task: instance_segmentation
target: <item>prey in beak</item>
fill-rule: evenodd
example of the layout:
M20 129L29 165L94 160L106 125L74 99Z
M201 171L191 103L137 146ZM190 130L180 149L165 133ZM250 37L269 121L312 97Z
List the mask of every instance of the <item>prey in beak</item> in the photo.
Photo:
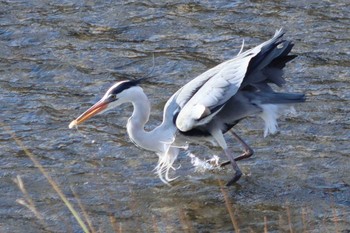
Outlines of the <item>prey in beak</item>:
M106 99L103 99L99 101L87 110L77 118L74 120L69 124L69 128L72 128L82 123L92 117L102 112L107 109L108 105L111 102Z

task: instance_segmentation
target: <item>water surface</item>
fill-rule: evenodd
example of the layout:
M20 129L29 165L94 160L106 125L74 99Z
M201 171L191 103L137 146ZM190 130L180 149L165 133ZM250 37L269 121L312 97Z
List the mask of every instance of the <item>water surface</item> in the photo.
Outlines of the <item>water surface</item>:
M265 228L270 232L348 232L350 228L349 126L350 86L349 76L350 8L347 1L124 1L18 1L0 1L0 68L1 96L0 115L2 124L0 165L0 232L81 232L80 227L41 173L5 129L4 124L10 127L56 181L72 203L79 211L79 199L97 232L233 232L263 232ZM160 123L165 102L182 85L206 70L236 54L244 38L247 49L271 37L276 29L282 28L287 30L286 38L294 40L295 45L293 52L299 56L284 69L287 80L286 90L306 93L308 101L304 104L296 106L297 114L280 118L278 134L263 138L263 125L260 119L250 118L237 125L236 130L255 150L254 157L238 163L245 174L236 186L228 188L221 187L231 176L230 169L196 172L185 152L181 153L175 166L181 166L173 176L180 176L171 187L164 185L152 171L157 162L156 155L135 147L126 136L125 124L133 109L128 104L108 114L94 118L80 127L79 131L67 129L69 122L89 107L116 81L140 77L152 70L152 54L155 54L155 68L151 78L142 86L152 102L152 115L147 128L151 129ZM25 197L13 181L17 174L21 176L28 193L43 217L42 222L27 208L15 201ZM221 152L216 147L191 146L191 152L204 159ZM237 154L242 153L239 144L227 137Z

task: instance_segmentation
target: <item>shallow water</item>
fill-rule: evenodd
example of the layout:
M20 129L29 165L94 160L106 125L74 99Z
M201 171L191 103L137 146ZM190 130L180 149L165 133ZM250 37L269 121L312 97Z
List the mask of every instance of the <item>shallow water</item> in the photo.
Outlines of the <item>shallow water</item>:
M102 232L231 232L263 232L265 228L270 232L348 232L350 228L350 178L349 174L350 104L349 60L350 56L350 7L347 1L197 1L193 2L185 1L19 1L0 1L0 26L1 133L0 178L0 232L81 232L80 227L41 173L14 140L4 125L9 126L25 146L33 153L79 211L79 200L95 230ZM152 103L152 114L148 129L154 128L160 122L164 103L183 84L218 63L235 55L239 50L243 38L247 49L271 37L276 29L283 27L287 30L286 38L294 40L295 45L293 52L300 56L286 67L287 90L307 93L308 101L304 104L296 106L297 114L281 117L279 134L263 138L263 126L260 119L250 118L237 125L236 130L255 150L254 157L238 163L245 174L236 185L227 189L222 186L231 174L230 168L197 173L185 151L181 154L175 166L182 166L172 175L180 177L169 187L163 184L152 171L157 162L156 155L135 147L126 136L125 125L132 109L128 104L108 114L96 117L75 130L68 130L68 123L93 104L114 81L144 76L152 69L152 54L156 55L153 76L143 86ZM28 209L15 201L25 196L12 180L18 175L22 176L28 194L43 217L42 222ZM191 152L204 159L220 152L216 147L191 146ZM239 145L227 137L237 154L241 153Z

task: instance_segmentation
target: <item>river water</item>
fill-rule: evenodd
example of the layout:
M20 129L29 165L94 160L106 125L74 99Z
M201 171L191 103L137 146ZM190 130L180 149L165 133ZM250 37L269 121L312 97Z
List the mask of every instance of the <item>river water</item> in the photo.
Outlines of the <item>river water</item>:
M83 232L77 222L43 175L23 149L28 149L57 183L77 211L90 222L90 230L97 232L330 232L350 232L350 226L350 113L350 6L347 0L331 1L157 1L43 1L1 0L0 5L0 70L1 94L0 115L1 119L0 190L0 232ZM232 174L230 168L201 172L195 169L186 153L182 151L175 165L180 169L170 175L180 177L169 187L164 185L152 171L158 161L155 154L135 147L127 137L125 125L133 109L128 104L107 114L91 119L76 130L68 130L68 124L101 97L106 89L114 82L144 76L152 70L152 57L154 53L155 67L150 79L142 85L152 104L152 114L147 129L153 129L161 120L163 107L167 99L182 85L211 67L236 55L244 38L247 49L268 39L282 26L287 32L285 37L295 42L293 53L299 56L285 68L286 90L306 93L308 102L296 106L296 114L282 117L279 122L280 133L264 138L262 120L251 117L236 126L236 132L244 138L255 151L254 156L238 163L245 174L236 185L228 188L222 186ZM215 147L191 146L189 150L201 159L206 159L221 152ZM25 190L21 191L13 180L18 176L22 178ZM228 140L237 154L241 153L240 146L228 136ZM29 203L30 209L23 202Z

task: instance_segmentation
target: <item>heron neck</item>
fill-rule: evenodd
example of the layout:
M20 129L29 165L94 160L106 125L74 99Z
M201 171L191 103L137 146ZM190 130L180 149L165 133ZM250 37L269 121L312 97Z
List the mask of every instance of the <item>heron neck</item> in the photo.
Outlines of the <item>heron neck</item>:
M153 130L148 132L144 128L149 119L151 106L149 101L147 97L140 87L140 91L137 92L132 99L131 102L133 105L133 114L129 119L127 125L127 131L131 140L138 146L148 150L158 152L162 151L164 146L161 142L161 138L159 134Z

